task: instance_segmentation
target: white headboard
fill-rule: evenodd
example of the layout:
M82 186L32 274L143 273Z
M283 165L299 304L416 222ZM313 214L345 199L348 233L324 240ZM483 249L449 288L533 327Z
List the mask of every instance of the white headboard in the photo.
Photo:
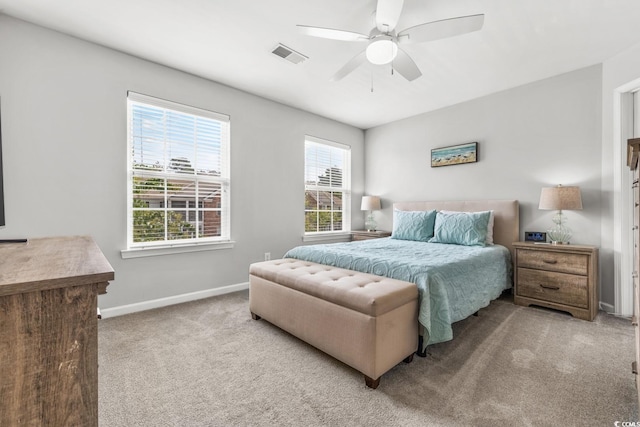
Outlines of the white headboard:
M432 201L410 202L397 202L393 204L393 209L407 211L444 210L470 212L492 210L494 211L494 243L499 244L508 248L513 252L513 248L512 243L519 241L520 237L519 226L519 204L517 200L475 200L471 201Z

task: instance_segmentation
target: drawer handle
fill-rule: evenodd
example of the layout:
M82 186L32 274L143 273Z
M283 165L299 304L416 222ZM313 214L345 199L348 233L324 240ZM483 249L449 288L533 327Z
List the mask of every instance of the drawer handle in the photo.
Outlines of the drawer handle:
M543 284L539 284L539 286L545 289L555 290L559 290L560 288L561 287L548 285Z
M543 262L547 264L556 264L557 262L557 260L549 259L544 259Z

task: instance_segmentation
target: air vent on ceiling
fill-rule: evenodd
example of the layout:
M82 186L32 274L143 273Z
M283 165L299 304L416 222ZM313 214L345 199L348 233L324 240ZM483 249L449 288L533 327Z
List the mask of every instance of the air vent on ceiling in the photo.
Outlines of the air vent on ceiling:
M295 64L300 63L309 58L308 57L298 52L297 52L290 48L281 44L280 44L271 52L274 54Z

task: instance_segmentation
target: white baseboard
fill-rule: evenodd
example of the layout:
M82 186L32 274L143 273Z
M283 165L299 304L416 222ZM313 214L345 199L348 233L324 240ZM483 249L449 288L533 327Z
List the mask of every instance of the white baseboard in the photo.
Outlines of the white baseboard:
M599 308L604 311L608 313L615 313L615 310L613 305L600 301L599 304Z
M114 317L137 312L196 300L230 293L248 289L249 282L243 283L189 293L131 304L109 308L101 309L102 318Z

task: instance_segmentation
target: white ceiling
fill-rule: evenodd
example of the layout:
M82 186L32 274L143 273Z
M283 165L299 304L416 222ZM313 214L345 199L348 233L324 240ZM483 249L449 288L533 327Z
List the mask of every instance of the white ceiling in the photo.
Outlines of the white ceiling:
M335 28L368 34L373 25L375 0L0 0L0 12L152 61L175 68L364 129L447 106L554 75L599 63L640 41L640 0L406 0L397 29L401 30L420 23L464 15L485 13L485 22L482 30L452 38L404 47L424 74L416 80L409 83L397 74L391 75L390 66L365 65L338 82L329 81L330 77L350 59L366 47L366 43L346 42L314 38L300 34L295 24ZM310 57L301 64L295 65L270 53L279 42Z

